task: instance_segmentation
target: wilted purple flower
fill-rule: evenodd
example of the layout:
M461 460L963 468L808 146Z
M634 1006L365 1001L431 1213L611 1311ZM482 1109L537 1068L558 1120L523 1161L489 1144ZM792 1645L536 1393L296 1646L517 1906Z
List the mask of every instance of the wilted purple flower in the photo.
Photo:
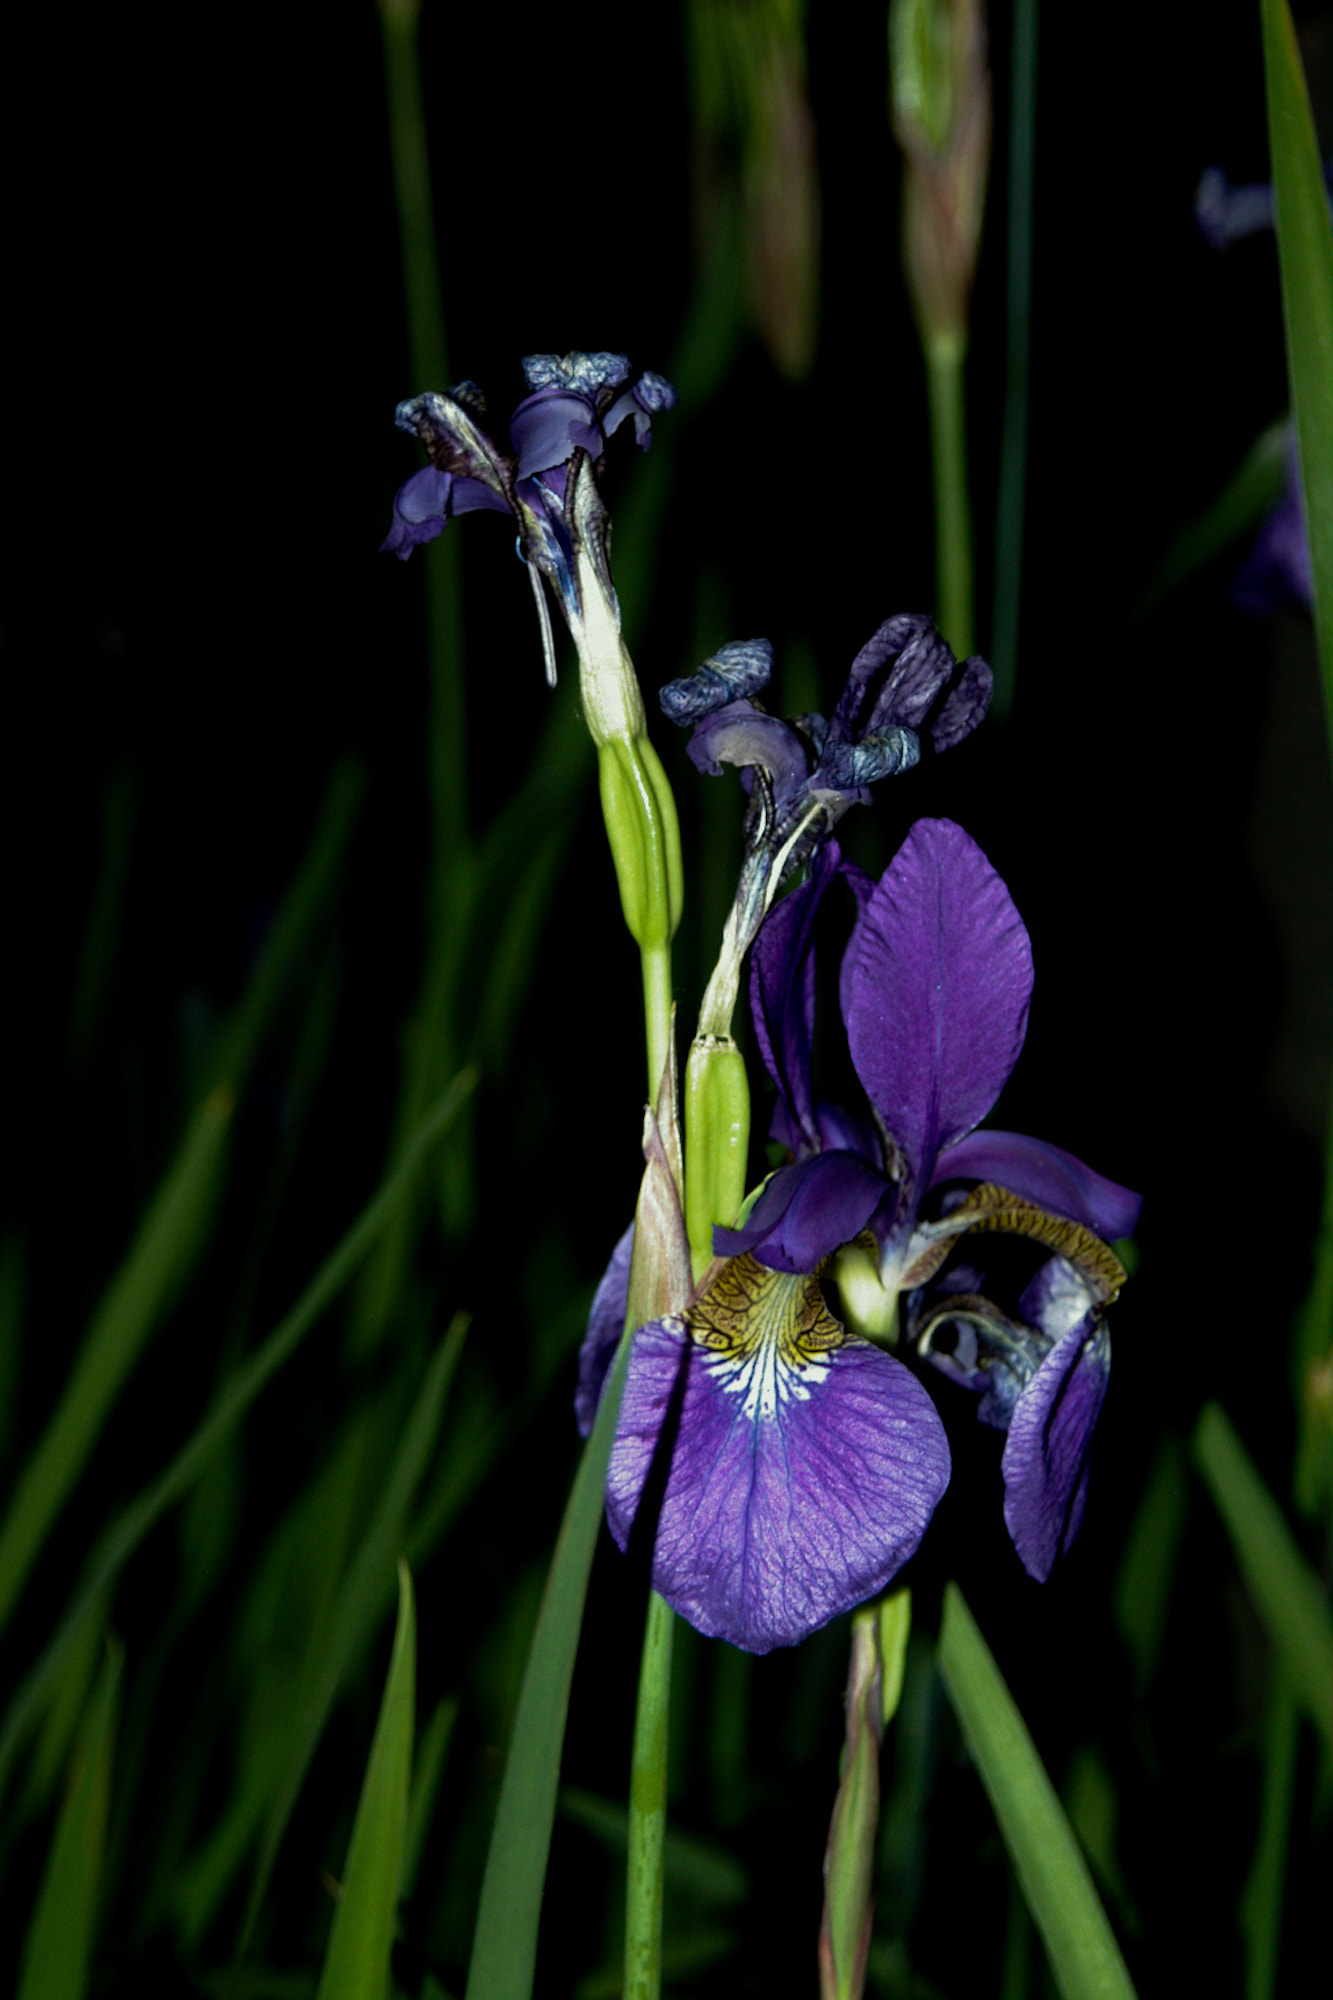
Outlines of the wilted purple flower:
M793 845L786 866L793 869L853 803L869 803L871 783L912 767L920 757L920 734L928 733L936 749L946 749L964 738L984 716L993 684L988 664L977 655L960 664L927 615L900 614L884 622L856 657L831 720L809 714L789 723L765 712L753 698L768 683L773 653L768 640L740 641L720 649L695 675L670 683L659 695L664 714L682 726L695 725L688 752L700 771L717 776L728 763L757 778L771 807L770 840L782 847L802 825L820 829L818 835Z
M429 392L398 404L397 426L417 437L426 449L431 463L407 481L395 498L393 527L381 547L405 560L415 548L437 536L452 515L483 509L510 513L518 524L518 549L529 570L541 620L548 681L555 682L554 651L540 575L555 588L566 616L576 626L582 615L575 560L570 475L579 453L598 466L608 437L632 416L639 445L648 448L652 416L674 407L676 391L663 377L647 371L635 374L624 354L573 352L566 356L528 355L521 364L530 392L509 419L510 451L500 450L479 426L486 406L476 383L465 381L444 394ZM604 586L614 603L608 574Z
M889 1331L900 1294L921 1353L985 1395L980 1415L1010 1432L1004 1463L1007 1523L1026 1568L1042 1578L1077 1530L1086 1488L1086 1456L1110 1361L1103 1317L1125 1274L1101 1238L1128 1235L1137 1220L1140 1199L1060 1149L1023 1135L977 1129L1014 1067L1024 1038L1032 981L1030 941L1003 883L964 831L948 821L920 821L877 886L826 846L809 880L778 906L760 934L752 958L752 998L759 1046L780 1095L773 1130L797 1157L771 1177L740 1229L715 1231L716 1249L786 1272L811 1271L841 1246L859 1243L860 1276L874 1292L879 1324ZM855 890L860 913L841 971L841 996L852 1061L869 1101L873 1123L816 1102L811 1075L814 991L811 931L823 890L840 869ZM964 1286L977 1347L975 1366L963 1367L943 1351L942 1327L959 1319L961 1292L932 1303L928 1288L961 1244L999 1233L1035 1246L1044 1262L1012 1320L989 1303L982 1275L970 1272ZM848 1259L846 1296L858 1274Z
M982 720L991 697L992 673L980 655L959 663L928 615L900 614L885 621L854 659L831 721L815 713L788 722L767 713L754 698L769 680L773 648L764 638L724 646L694 675L668 684L659 695L664 714L681 726L693 726L688 752L701 772L718 776L727 764L739 767L749 796L741 877L719 965L701 1009L700 1032L728 1033L741 964L783 880L810 858L852 804L870 802L870 784L913 767L919 760L923 733L939 751L960 742Z
M1273 228L1275 217L1274 193L1271 182L1236 184L1231 182L1223 169L1215 165L1204 170L1195 193L1194 208L1195 221L1211 248L1222 250L1250 236ZM1333 195L1333 162L1326 162L1324 168L1325 180L1331 199Z

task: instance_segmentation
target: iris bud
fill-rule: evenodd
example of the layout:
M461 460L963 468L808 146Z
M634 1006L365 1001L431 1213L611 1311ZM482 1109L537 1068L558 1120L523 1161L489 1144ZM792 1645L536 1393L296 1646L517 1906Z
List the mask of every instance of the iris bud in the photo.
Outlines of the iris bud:
M686 1219L696 1279L713 1257L712 1234L714 1224L732 1224L744 1199L750 1111L749 1088L744 1061L732 1037L702 1034L695 1038L688 1058L685 1085L686 1174Z

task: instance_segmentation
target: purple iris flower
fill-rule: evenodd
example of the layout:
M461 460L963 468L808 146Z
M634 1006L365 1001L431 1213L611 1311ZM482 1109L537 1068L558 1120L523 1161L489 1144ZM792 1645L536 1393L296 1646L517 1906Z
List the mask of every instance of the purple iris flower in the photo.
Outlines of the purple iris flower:
M943 1427L926 1391L910 1371L870 1341L849 1333L827 1309L817 1276L778 1273L743 1255L714 1264L684 1315L670 1315L636 1330L607 1478L607 1517L618 1546L628 1550L646 1497L644 1528L652 1533L652 1584L696 1629L756 1653L791 1644L883 1589L915 1550L948 1483L951 1459ZM586 1435L624 1322L631 1233L623 1237L596 1297L581 1360L577 1412Z
M521 363L530 392L509 419L510 451L500 450L479 426L486 406L476 383L465 381L444 394L429 392L398 404L397 426L420 439L431 462L406 482L395 497L393 525L381 548L405 560L415 548L437 537L451 516L480 509L510 513L519 525L518 549L529 569L541 619L548 680L554 685L554 651L540 575L554 587L567 617L576 623L581 613L574 557L574 531L567 503L572 462L582 453L598 468L609 437L632 417L638 444L646 450L651 440L651 417L674 407L677 392L664 378L649 371L634 372L624 354L573 352L564 357L532 355Z
M1012 1070L1024 1037L1032 979L1029 939L1003 884L968 835L950 821L919 821L879 884L845 863L831 840L821 849L810 878L770 915L752 953L752 996L759 1046L779 1093L773 1131L797 1157L770 1177L740 1228L714 1230L716 1260L686 1311L637 1330L606 1485L608 1520L618 1544L628 1547L643 1508L653 1540L653 1586L696 1627L756 1652L793 1642L883 1588L914 1551L949 1480L949 1449L932 1401L905 1365L831 1315L819 1281L830 1260L849 1306L857 1302L856 1259L886 1313L876 1329L889 1334L903 1293L905 1326L921 1353L983 1396L982 1415L1006 1428L1006 1520L1025 1567L1043 1578L1082 1518L1089 1438L1103 1398L1110 1353L1102 1318L1124 1274L1099 1235L1125 1235L1138 1219L1139 1199L1059 1149L1017 1134L975 1131ZM862 1119L817 1102L812 1082L814 914L835 873L851 882L860 912L842 968L841 997L850 1050L873 1116ZM581 1359L578 1413L587 1431L624 1321L630 1236L623 1237L596 1298ZM957 1250L999 1232L1037 1250L1041 1265L1012 1320L998 1314L973 1271L948 1267ZM961 1323L973 1345L947 1337Z
M859 1296L870 1320L890 1331L901 1294L907 1331L920 1354L983 1396L978 1415L1009 1433L1003 1463L1006 1522L1025 1568L1042 1580L1077 1532L1086 1493L1088 1446L1105 1391L1110 1349L1103 1318L1125 1275L1104 1241L1133 1231L1140 1197L1099 1175L1064 1150L1024 1135L977 1129L1011 1073L1024 1039L1032 982L1030 941L1002 880L962 828L943 820L918 822L878 885L845 862L830 842L807 881L778 906L759 935L751 960L752 1002L760 1050L779 1093L772 1131L797 1157L770 1178L740 1229L715 1231L715 1247L781 1271L811 1270L843 1245L860 1245L838 1272L848 1298ZM841 1002L853 1064L869 1101L869 1122L816 1102L811 1075L814 995L813 924L825 887L840 871L855 890L859 915L841 970ZM977 1271L950 1269L950 1258L996 1236L1019 1240L1041 1264L1010 1316L993 1303L994 1286ZM966 1335L950 1352L945 1329Z

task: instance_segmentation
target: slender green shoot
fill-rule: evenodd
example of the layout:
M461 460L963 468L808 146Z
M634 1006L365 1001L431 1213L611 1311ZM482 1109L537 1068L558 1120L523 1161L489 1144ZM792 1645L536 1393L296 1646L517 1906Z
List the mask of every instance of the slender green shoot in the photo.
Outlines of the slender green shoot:
M315 2000L386 2000L390 1984L390 1963L406 1850L415 1707L415 1624L411 1580L405 1561L398 1559L398 1611L393 1647L383 1696L352 1831L342 1886Z
M122 1658L121 1647L110 1645L86 1708L71 1762L67 1793L58 1818L47 1865L25 1941L18 2000L79 2000L87 1990L96 1923L108 1811Z
M1006 368L997 528L993 622L988 656L995 677L991 716L1006 721L1013 709L1019 634L1026 499L1030 368L1036 96L1038 49L1038 0L1015 0L1011 31L1006 320Z
M10 1614L48 1533L81 1475L113 1402L197 1258L211 1225L235 1100L230 1089L219 1085L206 1097L146 1213L124 1263L96 1311L53 1416L24 1469L0 1533L0 1628Z
M672 1648L675 1614L654 1590L649 1598L638 1693L630 1791L624 1992L625 2000L658 2000L661 1983L664 1863L667 1811L668 1748Z
M1017 1707L956 1583L947 1585L936 1661L975 1765L988 1794L1026 1900L1044 1942L1051 1969L1064 2000L1133 2000L1134 1988L1077 1841Z
M1328 1747L1333 1749L1333 1715L1328 1694L1333 1673L1333 1622L1320 1580L1300 1552L1276 1502L1261 1479L1234 1428L1218 1403L1204 1407L1192 1441L1192 1455L1226 1527L1248 1592L1282 1660L1295 1697Z
M566 1508L525 1670L483 1883L465 2000L530 2000L535 1972L537 1940L567 1710L589 1574L602 1519L605 1479L632 1343L624 1339L607 1381L593 1430L583 1453Z
M1319 147L1288 0L1260 0L1274 203L1288 369L1300 461L1302 500L1311 563L1316 637L1323 678L1327 722L1333 739L1333 233Z
M1299 1713L1285 1672L1279 1668L1270 1691L1264 1747L1264 1762L1259 1829L1251 1870L1240 1900L1238 1916L1246 1953L1245 2000L1275 2000L1283 1921L1284 1890L1294 1791Z
M204 1419L164 1471L121 1514L90 1559L59 1629L11 1700L0 1731L0 1787L22 1740L49 1698L70 1648L78 1644L85 1618L98 1613L120 1571L156 1523L186 1494L273 1376L290 1357L352 1277L415 1184L416 1177L475 1085L475 1073L468 1071L455 1078L382 1186L318 1271L296 1305L215 1400Z
M973 647L973 546L968 485L964 394L966 342L952 335L932 335L926 346L935 512L937 624L959 659L971 654Z

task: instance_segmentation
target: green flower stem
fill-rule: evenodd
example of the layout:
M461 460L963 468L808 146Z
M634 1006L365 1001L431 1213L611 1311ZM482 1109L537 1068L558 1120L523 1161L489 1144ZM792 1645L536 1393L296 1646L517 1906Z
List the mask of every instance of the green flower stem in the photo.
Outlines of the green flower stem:
M1299 1712L1287 1675L1279 1663L1270 1692L1265 1740L1259 1830L1251 1870L1239 1903L1238 1920L1246 1952L1245 2000L1273 2000L1276 1990L1282 1931L1283 1905L1296 1773Z
M968 495L964 404L965 340L953 334L935 334L926 345L935 505L936 549L937 621L942 633L960 659L973 651L973 565L971 523Z
M1011 27L1010 133L1007 242L1006 371L999 500L996 529L996 568L992 628L988 655L995 676L991 715L999 721L1008 718L1013 706L1020 611L1025 510L1030 354L1036 73L1038 48L1038 0L1016 0Z
M884 1728L896 1710L901 1694L910 1621L910 1590L900 1589L853 1614L846 1705L845 1744L824 1862L825 1898L818 1950L821 2000L861 2000L873 1922L873 1887L880 1802L879 1761Z
M655 1591L650 1594L641 1664L634 1738L628 1830L628 1855L624 2000L658 2000L661 1976L664 1842L666 1833L670 1682L675 1615L665 1601Z
M670 1036L672 995L671 946L669 942L641 946L641 960L649 1100L655 1094L655 1078L659 1084L666 1062Z

